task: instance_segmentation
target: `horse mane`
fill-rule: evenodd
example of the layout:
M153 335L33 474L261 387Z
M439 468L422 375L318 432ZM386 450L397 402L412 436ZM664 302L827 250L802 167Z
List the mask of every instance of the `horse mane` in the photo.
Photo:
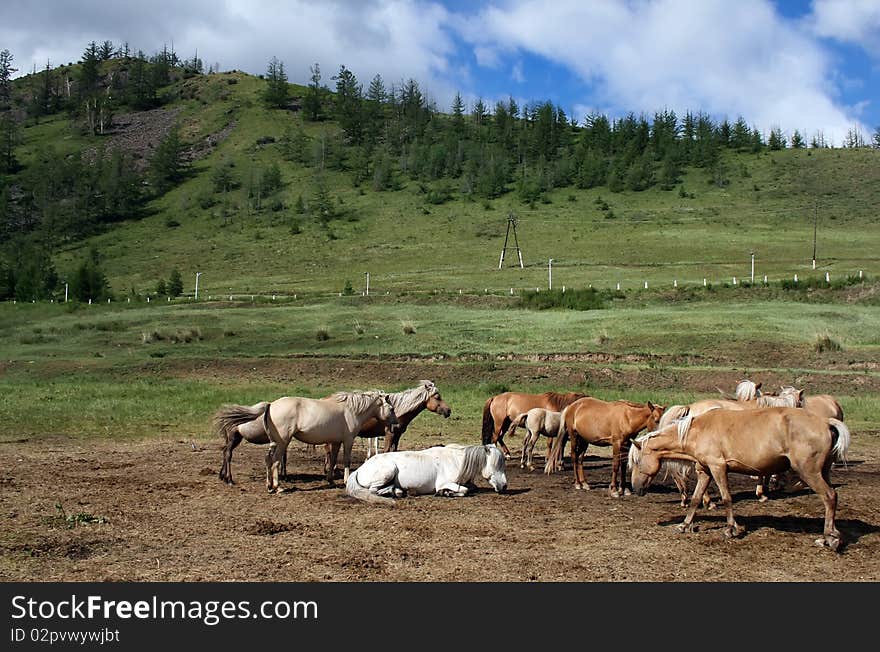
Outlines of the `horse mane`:
M743 401L748 401L756 399L762 395L760 391L759 386L752 381L748 380L742 380L737 384L736 391L736 400Z
M399 392L389 394L388 397L398 417L406 415L417 410L421 410L428 399L433 393L437 391L433 382L429 380L421 380L419 386Z
M646 408L648 404L644 403L639 403L624 399L620 399L616 401L632 408Z
M588 395L574 392L561 393L557 392L549 391L543 394L547 401L552 407L554 411L560 411L565 407L576 400L586 397Z
M463 460L456 483L462 485L470 482L481 472L487 461L488 452L485 445L473 445L464 448L464 456Z
M365 391L338 391L333 394L332 398L341 403L343 402L348 403L349 408L356 413L361 413L367 410L376 398L382 395L383 391L374 389Z

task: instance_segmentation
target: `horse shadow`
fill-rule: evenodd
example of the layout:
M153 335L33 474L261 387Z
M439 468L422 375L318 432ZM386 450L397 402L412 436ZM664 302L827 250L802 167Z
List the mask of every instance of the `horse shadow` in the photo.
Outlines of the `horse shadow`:
M815 517L804 517L788 515L737 515L736 519L739 525L743 526L747 530L738 538L746 538L751 534L762 529L771 529L783 532L818 536L822 535L823 518L819 516ZM880 532L880 526L868 523L859 519L840 519L835 521L835 525L842 535L842 540L837 552L843 552L848 546L857 543L863 536ZM703 513L695 523L699 528L706 524L711 524L720 527L726 526L726 515L722 513ZM657 523L664 526L678 525L684 520L680 516Z

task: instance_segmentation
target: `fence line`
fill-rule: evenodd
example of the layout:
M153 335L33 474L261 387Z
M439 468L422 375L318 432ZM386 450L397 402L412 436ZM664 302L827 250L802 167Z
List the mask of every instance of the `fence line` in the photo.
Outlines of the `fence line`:
M135 297L135 302L165 304L230 302L234 303L275 302L289 302L301 299L357 297L456 295L463 296L514 296L528 292L548 292L549 288L539 286L491 288L483 286L482 290L457 287L453 289L442 287L431 289L377 289L374 284L368 296L364 290L350 293L335 291L326 291L285 293L279 292L263 293L249 292L241 293L205 294L203 289L199 300L194 299L194 294L185 294L177 297L149 295ZM616 291L680 289L715 286L716 282L703 276L702 282L673 279L662 284L654 278L649 282L648 278L639 282L631 281L628 288L624 282L618 281L605 284L594 282L588 284L588 288L611 291L612 286ZM812 283L817 277L805 279L799 277L797 272L788 277L770 278L765 274L762 279L753 281L734 276L716 281L722 287L768 287L775 283L783 284L790 281L794 284ZM865 281L868 277L862 270L852 273L835 275L834 279ZM4 302L14 304L57 303L74 302L51 299L47 300L20 301L13 299ZM107 299L106 303L132 303L132 296L116 299ZM826 271L823 278L819 277L820 281L831 286L833 282L830 272ZM86 305L102 303L89 299ZM561 292L566 293L566 285L561 285ZM571 285L567 290L576 290Z

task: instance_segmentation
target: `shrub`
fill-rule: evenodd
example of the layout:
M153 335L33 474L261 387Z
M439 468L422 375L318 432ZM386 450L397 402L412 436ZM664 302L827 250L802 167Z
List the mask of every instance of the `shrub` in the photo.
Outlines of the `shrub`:
M406 320L401 322L403 333L407 335L416 334L416 328L414 322L410 320Z
M818 353L829 351L833 352L842 350L841 344L827 335L817 336L816 342L814 344L814 350Z
M316 337L317 341L326 341L330 339L329 331L325 328L320 328L316 333Z

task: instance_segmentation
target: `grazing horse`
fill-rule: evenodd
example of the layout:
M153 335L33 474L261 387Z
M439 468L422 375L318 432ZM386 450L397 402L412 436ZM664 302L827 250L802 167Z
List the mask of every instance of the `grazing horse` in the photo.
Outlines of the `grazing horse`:
M841 421L844 419L842 407L834 397L826 394L820 395L808 395L803 400L803 409L809 413L828 418L833 418Z
M550 459L552 448L552 441L558 434L561 423L561 412L552 411L541 408L532 408L532 409L514 418L507 434L511 434L517 427L525 427L527 432L523 442L522 454L520 468L526 468L530 471L534 471L533 458L533 451L540 435L544 435L548 438L547 445L547 455L545 459Z
M487 480L496 492L503 493L507 487L504 456L495 445L478 445L470 446L448 445L433 447L418 451L390 452L375 456L366 461L347 478L346 489L348 494L361 500L389 504L393 503L391 496L398 498L408 494L435 494L460 497L467 495L474 486L473 482L479 475Z
M655 430L665 407L649 402L643 404L622 400L609 402L594 398L586 397L573 402L562 411L560 432L555 439L550 457L545 464L545 473L552 473L552 463L560 454L564 435L571 437L571 453L576 489L590 489L583 471L583 458L589 445L612 446L612 476L609 490L611 497L620 497L621 493L626 493L625 483L626 450L632 437L644 429Z
M307 444L332 444L331 458L327 478L330 485L334 485L332 469L335 465L339 447L343 447L344 480L348 480L351 463L351 451L354 440L364 423L374 417L392 426L396 425L397 418L386 393L376 390L362 392L338 392L327 398L317 399L298 397L282 397L268 404L262 415L264 428L271 438L272 445L266 459L267 473L267 490L277 493L282 491L279 482L279 473L282 459L290 442L295 438Z
M503 439L504 433L510 428L512 420L523 413L537 407L555 411L560 411L575 400L586 397L585 394L571 392L563 393L549 391L541 394L530 394L519 392L506 392L489 398L484 405L482 428L482 443L487 444L491 443L500 446L506 459L510 459L510 452Z
M388 398L394 409L398 422L396 426L390 428L383 422L374 418L365 422L358 433L358 437L367 438L377 444L378 437L385 436L384 452L397 451L399 442L411 421L425 409L447 418L451 415L451 409L441 396L440 392L431 380L422 380L416 387L399 392L388 394ZM329 443L326 447L325 467L329 464L331 449ZM371 456L368 444L367 459ZM375 450L378 454L378 444Z
M815 416L801 409L789 408L764 408L744 411L714 410L696 417L687 417L678 423L637 438L630 452L631 479L634 492L642 496L660 469L662 460L683 460L694 464L698 478L691 504L679 531L694 531L693 518L711 478L716 482L727 509L727 525L724 536L737 536L745 530L735 522L728 482L728 473L769 475L791 469L821 497L825 508L824 536L815 542L837 550L842 538L834 523L838 495L830 483L829 474L834 460L844 458L850 442L850 433L843 421Z

